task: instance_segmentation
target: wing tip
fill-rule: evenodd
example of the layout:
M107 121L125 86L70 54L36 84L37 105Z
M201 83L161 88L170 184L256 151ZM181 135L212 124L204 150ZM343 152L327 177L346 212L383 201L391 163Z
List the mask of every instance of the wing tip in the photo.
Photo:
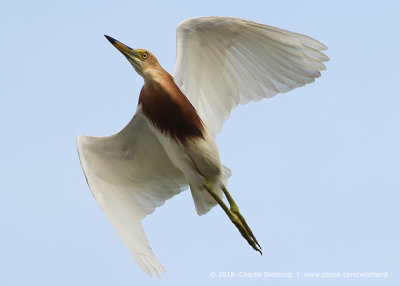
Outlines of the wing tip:
M320 45L320 50L328 50L328 47L324 44L318 41L318 40L314 40L317 41Z
M146 255L147 254L143 254L135 255L134 253L134 257L140 267L146 274L148 276L152 279L154 275L155 276L160 279L160 275L166 272L166 270L151 251L150 249L151 253Z

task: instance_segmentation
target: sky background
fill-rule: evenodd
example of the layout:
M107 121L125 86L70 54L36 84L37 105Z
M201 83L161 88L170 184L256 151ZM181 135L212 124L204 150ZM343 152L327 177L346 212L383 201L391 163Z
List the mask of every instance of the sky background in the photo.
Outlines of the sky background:
M14 1L2 0L0 4L0 128L1 132L0 193L0 286L31 285L244 285L400 285L400 264L399 197L400 183L400 96L397 85L400 79L398 50L400 46L400 1L214 1ZM327 69L316 82L291 92L235 109L217 139L222 161L234 172L228 186L265 252L262 257L250 248L219 207L204 216L197 217L190 192L185 192L169 201L143 222L151 247L168 271L160 279L147 277L138 266L91 194L80 166L76 145L76 135L106 136L115 133L125 126L134 113L143 81L126 60L102 35L107 34L134 48L147 48L155 54L166 70L172 72L175 59L175 31L177 24L188 18L213 15L235 16L313 36L329 47ZM389 278L313 279L303 277L306 272L388 272ZM294 278L239 278L240 272L291 272ZM235 272L234 278L219 278L220 272Z

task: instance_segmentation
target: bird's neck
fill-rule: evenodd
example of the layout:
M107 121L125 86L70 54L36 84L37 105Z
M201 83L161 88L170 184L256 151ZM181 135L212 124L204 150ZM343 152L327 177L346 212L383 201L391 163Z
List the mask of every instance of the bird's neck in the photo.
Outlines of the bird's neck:
M168 80L169 77L171 77L168 72L164 70L161 66L159 66L155 67L147 68L142 71L142 75L145 82L145 86L147 84L152 84L155 82L159 82L164 80Z
M139 102L145 115L157 130L165 134L184 144L190 139L204 138L204 125L193 106L175 83L171 75L164 70L157 69L155 70L146 70L145 83L140 93Z

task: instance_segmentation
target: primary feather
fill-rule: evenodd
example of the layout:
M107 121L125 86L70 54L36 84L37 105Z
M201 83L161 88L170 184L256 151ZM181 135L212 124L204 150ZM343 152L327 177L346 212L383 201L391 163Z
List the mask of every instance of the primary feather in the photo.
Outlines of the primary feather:
M241 19L225 17L204 17L184 21L177 27L177 55L173 76L177 84L193 105L214 136L221 130L223 122L228 118L232 109L240 103L245 103L276 95L304 85L313 82L315 78L320 76L320 71L325 69L323 62L328 60L327 56L322 53L326 48L323 44L307 36Z
M79 136L77 142L80 160L90 188L94 196L128 247L137 262L148 275L158 275L165 271L163 267L152 252L141 224L141 220L147 215L153 212L155 208L161 205L168 199L179 193L188 185L183 175L173 164L149 127L140 108L135 115L125 128L118 133L108 137L97 137Z

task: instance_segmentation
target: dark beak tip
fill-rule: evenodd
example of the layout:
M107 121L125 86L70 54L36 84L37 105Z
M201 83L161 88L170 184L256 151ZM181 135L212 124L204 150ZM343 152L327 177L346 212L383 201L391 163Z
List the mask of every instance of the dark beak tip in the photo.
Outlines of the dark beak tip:
M111 37L107 35L104 35L109 42L122 53L126 56L131 55L138 56L136 52L131 48L130 47L125 45Z
M113 38L107 35L104 35L107 39L109 42L113 44L116 40Z

